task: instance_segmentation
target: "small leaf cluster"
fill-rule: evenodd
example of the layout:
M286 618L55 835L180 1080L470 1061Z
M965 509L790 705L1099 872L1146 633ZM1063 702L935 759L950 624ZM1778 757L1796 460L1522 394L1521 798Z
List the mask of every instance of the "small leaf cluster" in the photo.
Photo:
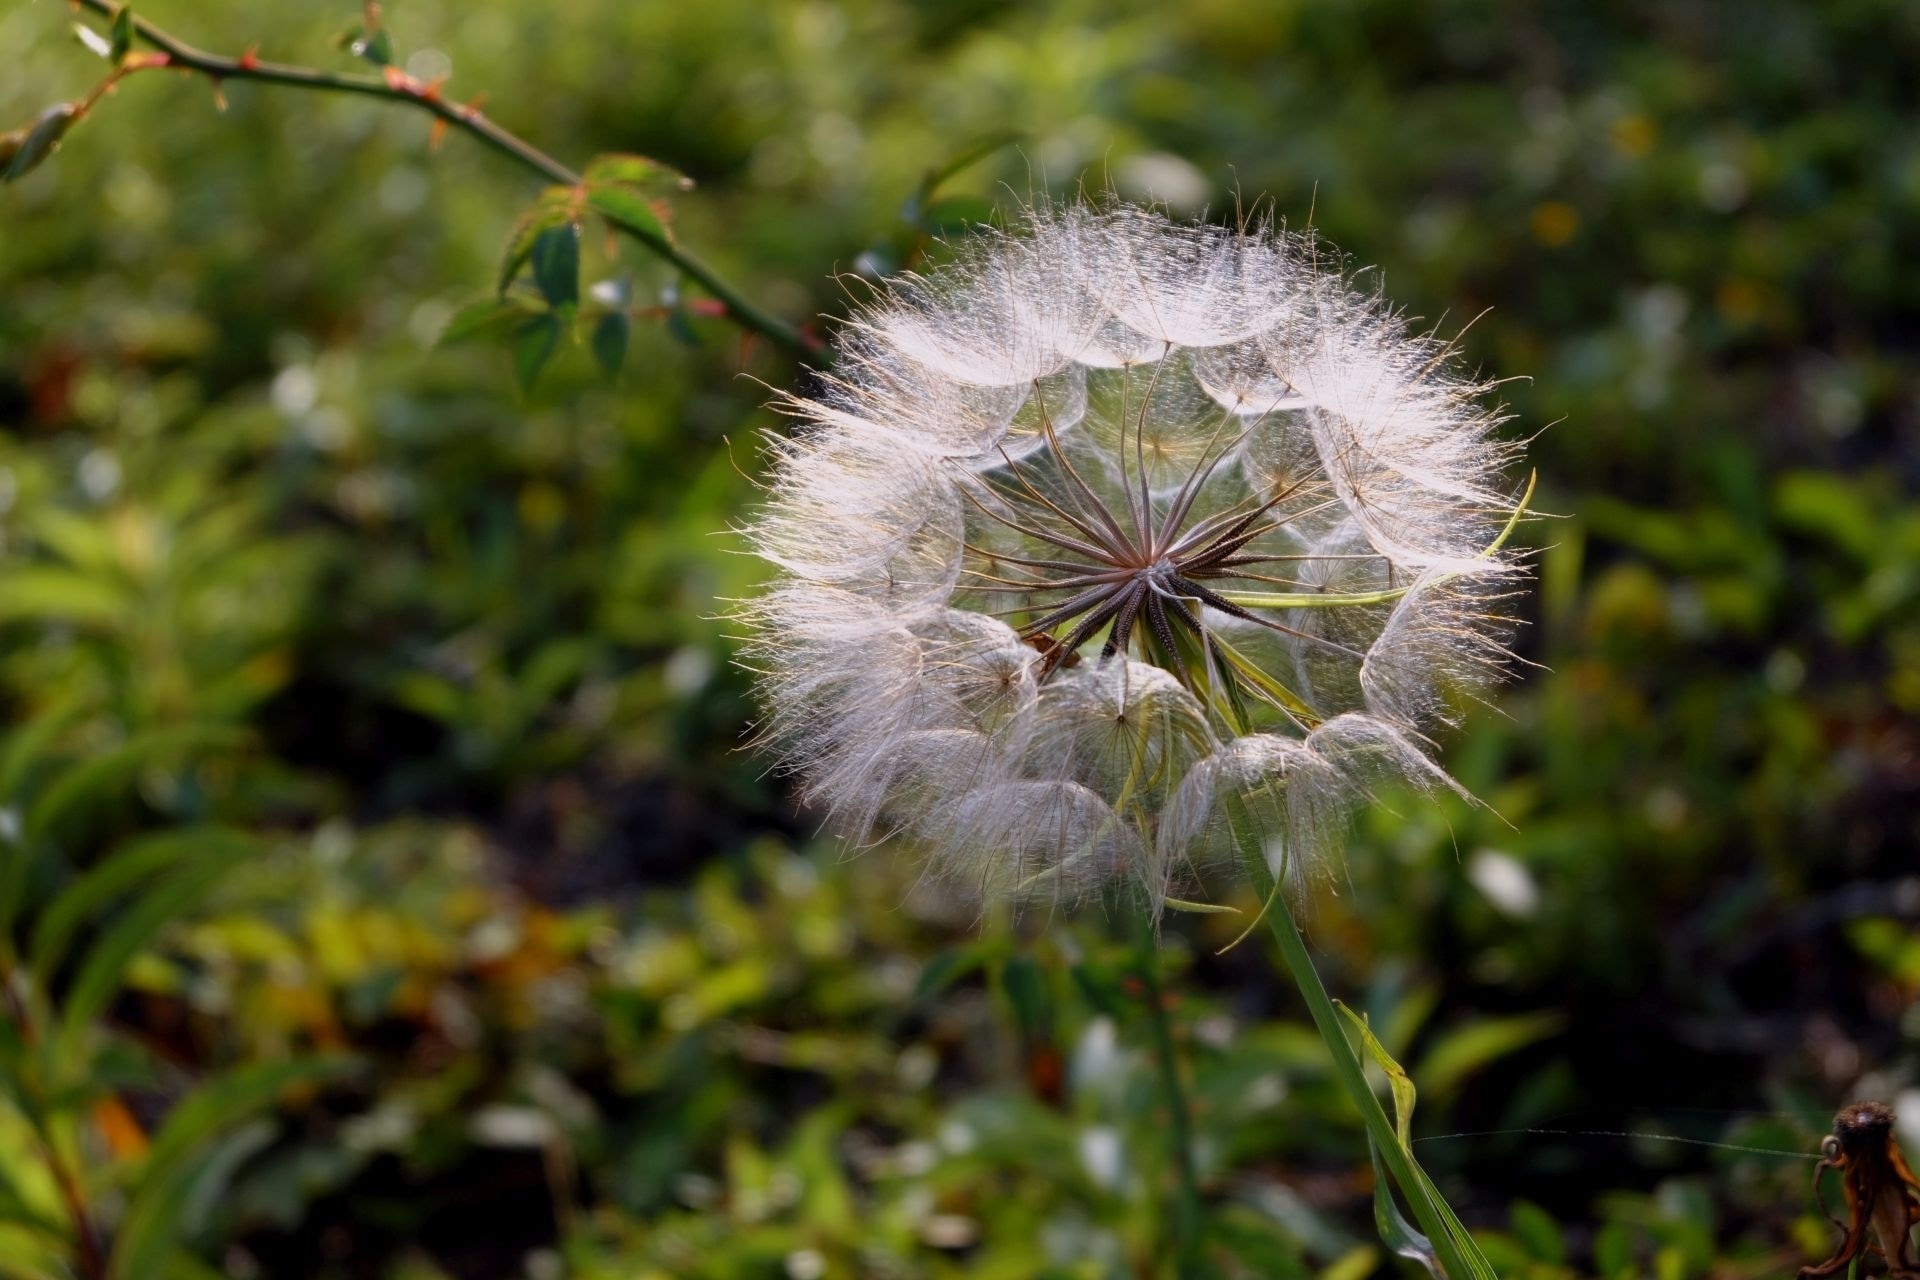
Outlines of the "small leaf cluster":
M594 358L608 378L620 375L636 316L660 319L684 342L698 341L677 284L662 291L659 304L643 311L635 307L630 278L620 274L594 283L582 307L581 240L584 224L596 218L610 234L624 233L649 244L671 243L665 193L688 190L690 181L667 166L639 155L612 154L598 157L586 167L578 185L549 187L516 221L503 253L495 297L465 307L451 319L441 339L445 343L473 337L504 338L512 348L516 377L523 391L529 391L566 336L576 340L585 333ZM533 289L514 288L524 275Z

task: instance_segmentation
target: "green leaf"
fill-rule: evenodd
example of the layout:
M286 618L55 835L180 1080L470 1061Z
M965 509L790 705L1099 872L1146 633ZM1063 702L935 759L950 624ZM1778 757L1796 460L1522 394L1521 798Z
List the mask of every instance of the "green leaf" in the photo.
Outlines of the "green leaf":
M609 311L598 319L592 332L591 343L594 356L609 377L617 377L623 365L629 342L631 322L623 311Z
M123 60L132 49L135 33L133 23L131 6L124 3L115 16L111 30L111 58L117 64Z
M943 162L929 169L903 213L904 220L917 224L921 221L921 211L936 189L944 182L999 150L1022 141L1026 136L1023 131L1004 130L987 134L960 149Z
M276 1063L252 1064L207 1081L173 1109L156 1135L130 1199L115 1241L112 1274L129 1279L164 1274L166 1259L179 1237L185 1210L198 1181L196 1163L209 1143L273 1105L291 1087L339 1078L359 1068L358 1060L348 1057L314 1057Z
M1594 1268L1601 1280L1622 1280L1637 1273L1633 1232L1625 1223L1614 1221L1606 1224L1596 1235L1593 1247Z
M438 339L438 345L448 345L475 337L502 337L508 335L522 322L539 313L533 305L518 297L495 297L470 304L455 313Z
M30 968L45 982L52 978L76 932L144 880L197 857L217 860L223 866L259 849L258 843L243 834L220 828L198 828L165 832L139 839L120 849L62 891L38 915L30 952Z
M1497 1274L1465 1227L1429 1177L1413 1157L1410 1139L1410 1121L1417 1096L1411 1079L1374 1036L1366 1020L1340 1001L1333 1001L1334 1007L1359 1039L1365 1054L1387 1077L1394 1103L1393 1133L1409 1171L1409 1184L1399 1188L1419 1212L1424 1207L1427 1218L1444 1228L1445 1240L1428 1239L1448 1272L1461 1272L1467 1280L1498 1280ZM1369 1147L1378 1159L1374 1137L1369 1133Z
M1168 910L1193 914L1239 914L1239 909L1228 905L1185 900L1169 896L1162 899L1163 904Z
M104 752L66 770L48 786L26 813L25 828L29 841L42 836L80 806L96 803L148 764L178 754L237 746L247 737L242 730L227 726L192 725L146 731L132 736L111 751Z
M4 142L0 142L0 158L6 158L5 172L0 174L0 181L11 182L24 176L38 166L56 149L67 131L79 118L78 104L63 101L45 109L33 124L24 130L9 134Z
M693 326L691 313L676 293L669 305L666 321L668 332L678 341L688 347L696 347L700 345L700 336Z
M1349 1026L1358 1036L1365 1053L1386 1075L1394 1105L1394 1123L1397 1139L1402 1147L1410 1148L1410 1123L1417 1096L1413 1082L1403 1067L1389 1055L1374 1034L1367 1019L1340 1001L1335 1001L1335 1006L1347 1021Z
M227 872L224 865L211 863L176 874L143 896L109 925L83 958L61 1008L58 1030L52 1041L54 1069L60 1073L85 1071L80 1052L87 1032L118 991L127 967L167 926L193 909Z
M390 36L384 29L376 30L369 36L356 28L356 34L348 43L349 52L377 66L384 67L392 63L393 52Z
M987 223L992 219L995 209L990 201L974 196L954 196L935 201L921 211L916 221L917 226L931 235L945 236Z
M568 221L541 231L535 238L530 251L530 260L535 283L551 307L558 309L577 305L579 297L580 228L578 222Z
M1542 1207L1526 1201L1515 1201L1510 1211L1510 1219L1513 1235L1524 1244L1533 1258L1557 1267L1566 1264L1566 1250L1563 1235L1556 1221Z
M1016 955L1009 958L1002 967L1000 977L1002 989L1024 1032L1030 1036L1046 1036L1050 1027L1049 1004L1045 980L1039 965L1030 956Z
M129 592L117 582L73 570L48 566L28 566L0 576L0 621L53 621L83 627L109 626L124 622L135 608Z
M1130 1005L1119 977L1109 967L1089 958L1071 966L1071 973L1082 994L1093 1008L1119 1021L1129 1017Z
M1553 1034L1563 1024L1560 1015L1550 1013L1535 1013L1477 1021L1441 1036L1426 1054L1418 1069L1426 1088L1436 1094L1449 1095L1469 1076L1495 1060Z
M693 181L678 170L647 157L635 154L612 153L594 157L583 170L583 181L587 186L624 185L648 190L669 191L684 191L693 189Z
M57 702L15 729L6 739L4 748L0 748L0 800L11 800L25 786L28 776L51 752L56 739L86 714L86 708L81 698L70 696Z
M617 186L599 186L588 189L586 206L622 228L630 231L649 241L664 242L668 239L667 229L653 206L645 196L629 188Z
M917 1003L943 991L979 967L984 957L978 946L969 946L942 951L923 967L910 1000Z
M1445 1280L1445 1271L1430 1239L1406 1219L1392 1195L1392 1182L1375 1145L1370 1138L1369 1153L1374 1175L1374 1212L1376 1228L1383 1242L1396 1254L1416 1262L1438 1280Z
M514 343L514 361L516 378L523 393L531 390L543 368L556 350L561 328L558 317L551 314L535 316L516 332Z
M529 259L536 241L543 232L574 220L574 188L555 185L545 190L536 202L521 215L510 234L503 256L497 288L498 292L505 293Z

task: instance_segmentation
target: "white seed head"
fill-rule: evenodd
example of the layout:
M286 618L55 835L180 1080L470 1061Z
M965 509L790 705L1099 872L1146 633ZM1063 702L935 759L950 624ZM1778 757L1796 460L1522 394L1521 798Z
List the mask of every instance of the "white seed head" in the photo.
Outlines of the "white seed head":
M1451 719L1457 697L1503 675L1509 622L1498 610L1524 572L1504 543L1519 510L1506 473L1515 456L1482 384L1456 371L1448 344L1419 333L1306 238L1274 229L1176 225L1149 208L1033 208L1013 233L982 232L962 242L944 267L896 281L849 325L823 392L784 403L801 425L773 441L769 498L743 532L776 573L771 587L739 609L767 713L762 736L830 821L856 838L897 838L922 846L936 872L985 895L1069 899L1113 882L1134 882L1157 904L1207 862L1233 857L1232 825L1255 824L1274 872L1293 886L1328 864L1350 813L1386 782L1458 789L1431 759L1425 730Z

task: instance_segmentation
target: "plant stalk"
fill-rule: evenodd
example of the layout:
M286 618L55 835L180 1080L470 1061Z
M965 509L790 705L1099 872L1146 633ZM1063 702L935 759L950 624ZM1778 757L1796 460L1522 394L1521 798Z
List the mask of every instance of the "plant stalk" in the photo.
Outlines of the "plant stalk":
M1265 917L1291 977L1307 1005L1316 1028L1331 1057L1337 1077L1359 1111L1372 1144L1433 1247L1449 1276L1463 1279L1474 1274L1456 1248L1446 1222L1423 1189L1424 1178L1401 1143L1393 1125L1368 1079L1362 1062L1320 978L1283 887L1278 890L1257 836L1242 822L1232 824L1246 870L1262 900L1272 900Z

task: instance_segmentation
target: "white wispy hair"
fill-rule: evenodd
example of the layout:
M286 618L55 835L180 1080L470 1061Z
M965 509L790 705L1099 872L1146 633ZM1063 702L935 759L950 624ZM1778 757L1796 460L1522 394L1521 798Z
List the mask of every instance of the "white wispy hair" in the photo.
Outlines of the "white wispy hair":
M768 499L741 532L776 572L766 592L738 608L766 711L761 737L832 824L858 839L909 841L926 851L932 871L984 895L1068 899L1114 882L1134 882L1157 904L1256 829L1274 872L1290 885L1329 865L1347 816L1386 782L1459 790L1433 760L1427 731L1452 719L1458 697L1503 676L1510 621L1499 612L1525 568L1503 545L1520 508L1506 475L1516 456L1482 383L1457 371L1449 344L1421 333L1310 239L1268 226L1177 225L1152 209L1117 204L1032 207L1012 230L971 234L937 270L896 279L847 326L821 393L783 402L797 428L772 440Z

